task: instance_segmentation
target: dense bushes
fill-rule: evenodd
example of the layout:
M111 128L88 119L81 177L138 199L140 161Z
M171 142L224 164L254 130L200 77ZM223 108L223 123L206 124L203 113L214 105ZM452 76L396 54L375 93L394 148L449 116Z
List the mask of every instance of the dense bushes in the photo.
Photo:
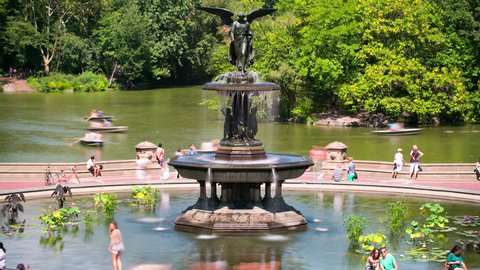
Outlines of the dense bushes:
M29 86L41 92L53 92L74 91L85 92L104 91L108 89L108 85L109 83L105 76L99 74L95 74L91 72L84 72L83 74L77 75L58 73L53 73L46 77L30 77L27 81Z

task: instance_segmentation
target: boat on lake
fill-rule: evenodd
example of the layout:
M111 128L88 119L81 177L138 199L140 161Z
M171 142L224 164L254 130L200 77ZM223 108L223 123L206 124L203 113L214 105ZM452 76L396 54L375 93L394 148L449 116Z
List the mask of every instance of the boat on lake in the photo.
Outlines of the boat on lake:
M120 132L124 132L128 130L128 126L112 126L108 127L94 127L86 128L85 130L93 132L113 133Z
M380 135L415 135L420 133L422 129L420 128L404 128L404 124L396 122L397 123L391 123L387 125L389 128L388 130L384 130L370 131L373 133Z
M80 139L79 142L80 144L88 146L103 146L103 140L94 140Z
M92 116L88 117L83 118L87 121L99 121L101 122L105 120L110 121L110 122L113 121L114 117L115 116Z
M393 129L384 130L370 131L373 133L379 135L414 135L418 134L423 130L420 128L402 128L404 129L391 130Z

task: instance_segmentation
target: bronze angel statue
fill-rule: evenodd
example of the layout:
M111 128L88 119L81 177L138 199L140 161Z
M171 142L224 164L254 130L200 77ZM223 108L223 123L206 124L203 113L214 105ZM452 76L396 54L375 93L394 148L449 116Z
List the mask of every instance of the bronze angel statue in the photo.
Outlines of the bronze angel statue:
M257 18L273 13L277 9L269 8L262 8L250 11L247 15L242 11L237 13L238 21L233 20L234 13L224 8L210 7L204 7L198 6L197 8L204 11L217 15L221 18L222 24L230 26L230 33L229 33L231 40L230 49L228 57L229 62L237 67L238 71L245 73L247 68L253 63L254 56L253 41L253 35L250 29L250 24Z

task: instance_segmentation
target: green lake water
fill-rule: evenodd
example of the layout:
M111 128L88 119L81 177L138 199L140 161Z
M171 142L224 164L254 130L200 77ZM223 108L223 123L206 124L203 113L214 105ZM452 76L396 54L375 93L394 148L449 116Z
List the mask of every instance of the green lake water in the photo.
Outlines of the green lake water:
M202 91L199 86L139 91L124 91L99 93L5 94L0 95L0 162L73 162L86 161L91 154L95 155L98 160L135 159L135 144L147 140L155 143L162 142L167 152L172 156L176 148L187 148L192 142L198 147L202 142L220 138L223 134L223 121L221 113L210 110L199 104L202 99L216 96L214 92ZM417 144L424 153L423 162L475 162L480 154L480 125L425 128L420 135L408 136L380 136L369 133L375 129L309 126L301 124L271 123L261 123L256 137L263 141L268 152L291 153L306 155L313 145L323 146L337 140L349 145L348 154L357 159L391 161L397 147L403 148L406 155L413 144ZM92 108L102 108L106 115L112 115L116 117L115 125L125 125L130 127L125 134L106 134L104 138L106 142L103 148L87 147L72 143L83 135L89 124L82 118L87 116Z

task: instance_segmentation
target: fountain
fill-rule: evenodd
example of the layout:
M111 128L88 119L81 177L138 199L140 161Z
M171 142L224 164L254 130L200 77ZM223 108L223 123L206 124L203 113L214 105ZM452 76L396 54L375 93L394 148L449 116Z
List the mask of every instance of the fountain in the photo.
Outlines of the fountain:
M257 115L261 108L257 101L267 98L270 93L281 90L277 84L269 82L258 82L258 76L253 72L245 70L253 61L252 35L249 25L256 18L272 13L275 9L263 8L252 11L246 15L239 11L237 21L232 20L233 13L224 9L205 7L199 7L199 9L221 16L223 22L232 27L230 33L232 41L228 59L238 70L219 76L219 81L205 84L202 89L217 91L226 101L222 109L225 116L223 139L221 140L217 151L193 156L180 157L170 162L182 177L196 179L200 187L200 194L197 202L182 213L175 222L175 229L189 231L206 231L226 233L265 232L280 230L302 230L306 228L306 221L302 214L283 200L282 193L282 185L285 180L300 177L313 162L303 156L266 153L262 142L254 137L258 132ZM207 186L210 186L210 197L207 196ZM217 185L221 191L219 198L217 194ZM272 198L272 184L275 192ZM264 193L262 198L262 185Z

